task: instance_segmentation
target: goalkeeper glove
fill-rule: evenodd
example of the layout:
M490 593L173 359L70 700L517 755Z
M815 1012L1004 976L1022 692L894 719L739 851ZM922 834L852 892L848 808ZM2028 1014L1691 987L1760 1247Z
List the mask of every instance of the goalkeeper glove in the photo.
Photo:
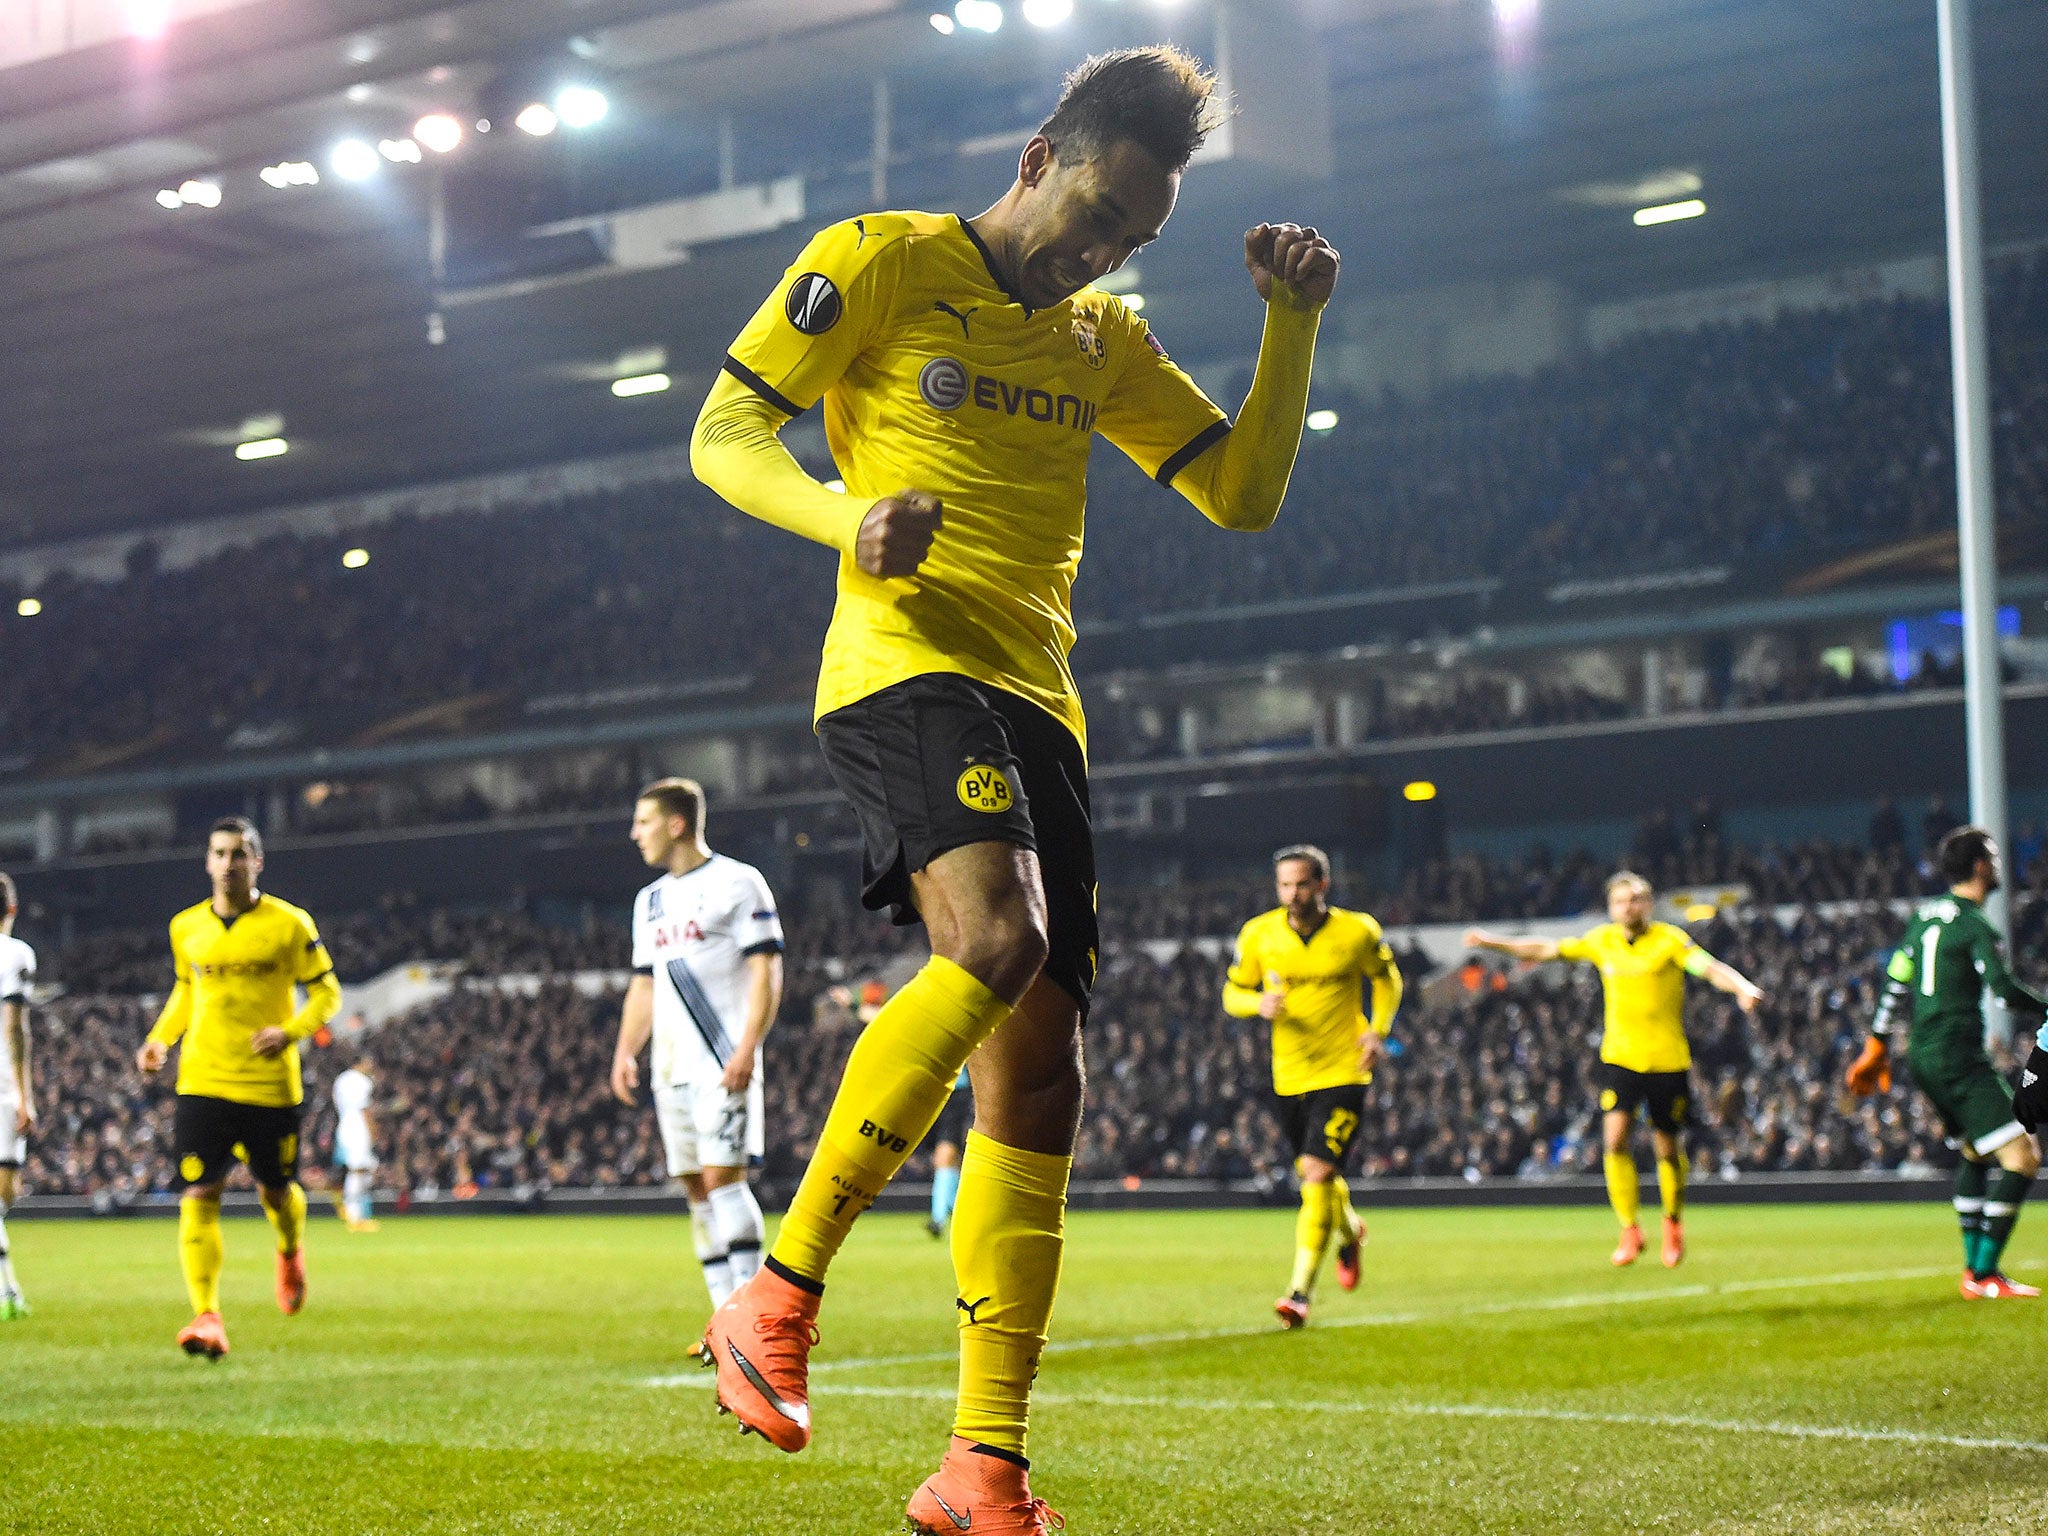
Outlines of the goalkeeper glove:
M2048 1118L2048 1050L2037 1044L2028 1056L2023 1069L2020 1087L2013 1097L2013 1116L2030 1132L2039 1129Z
M1860 1097L1889 1091L1891 1087L1891 1073L1888 1044L1882 1037L1873 1034L1866 1042L1861 1053L1846 1073L1846 1083L1850 1092Z

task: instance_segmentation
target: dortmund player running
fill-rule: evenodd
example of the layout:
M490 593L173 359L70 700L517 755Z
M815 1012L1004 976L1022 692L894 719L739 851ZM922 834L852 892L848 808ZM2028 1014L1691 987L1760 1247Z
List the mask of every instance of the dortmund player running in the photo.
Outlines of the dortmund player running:
M1310 229L1261 223L1245 235L1245 261L1267 318L1254 385L1233 427L1120 299L1090 287L1158 236L1176 200L1181 170L1219 117L1210 76L1177 49L1149 47L1092 58L1070 77L1056 110L1022 151L1014 185L979 217L895 211L854 218L818 234L736 341L698 421L691 452L698 477L743 510L839 551L838 599L821 666L817 705L820 746L864 828L866 904L927 926L934 957L872 1020L855 1046L814 1154L762 1272L716 1312L707 1334L722 1404L784 1451L808 1445L807 1363L828 1267L850 1228L934 1123L963 1064L970 1064L977 1120L964 1149L952 1238L961 1357L956 1430L939 1472L912 1496L908 1518L919 1530L1036 1533L1058 1520L1027 1488L1026 1415L1061 1268L1065 1198L1082 1098L1080 1033L1095 970L1097 930L1082 709L1068 661L1090 442L1098 432L1224 527L1261 530L1276 518L1300 442L1318 317L1337 279L1338 255ZM776 438L788 420L822 399L828 443L848 489L838 494L807 475Z
M307 1289L302 1247L307 1198L297 1179L302 1086L296 1045L338 1013L342 993L310 914L256 888L263 861L260 837L252 822L228 816L211 829L206 858L213 896L173 917L169 931L176 982L158 1021L136 1055L137 1066L146 1076L162 1069L171 1047L181 1043L173 1151L184 1187L179 1224L180 1254L194 1318L177 1337L186 1353L220 1359L229 1348L219 1309L219 1278L224 1256L219 1204L232 1159L246 1162L277 1238L276 1300L288 1316L302 1309ZM305 1001L294 1011L294 987L304 987Z
M1610 1261L1618 1267L1634 1263L1645 1245L1638 1221L1640 1186L1629 1138L1637 1109L1646 1105L1652 1129L1663 1210L1662 1263L1675 1268L1684 1257L1683 1208L1689 1166L1682 1139L1690 1108L1690 1052L1683 1025L1684 979L1690 974L1735 997L1744 1012L1753 1012L1764 995L1751 981L1695 944L1681 927L1651 920L1653 890L1642 876L1623 870L1606 885L1610 921L1575 939L1502 938L1473 928L1464 935L1466 946L1495 950L1532 962L1563 960L1596 964L1602 972L1605 1020L1597 1076L1603 1114L1604 1170L1611 1205L1623 1230Z
M1274 859L1279 907L1248 921L1241 930L1224 989L1224 1008L1231 1016L1265 1018L1273 1027L1273 1071L1282 1127L1295 1152L1301 1197L1294 1270L1288 1291L1274 1306L1283 1328L1299 1328L1307 1322L1314 1283L1333 1233L1343 1231L1336 1255L1339 1282L1347 1291L1357 1287L1367 1227L1352 1205L1342 1171L1362 1118L1366 1092L1403 992L1402 976L1373 917L1328 906L1329 862L1321 849L1299 844L1279 850ZM1367 990L1372 998L1369 1018L1360 1009Z
M1960 1283L1961 1295L1973 1299L2033 1298L2041 1292L2002 1275L2000 1260L2040 1164L2039 1152L2015 1108L2013 1096L1985 1054L1982 1001L1989 992L2037 1027L2048 1003L2010 975L1998 935L1982 910L1983 901L2000 886L1999 849L1984 829L1966 826L1950 832L1937 847L1936 862L1950 893L1920 904L1886 970L1887 981L1868 1042L1847 1075L1848 1087L1859 1096L1889 1090L1890 1037L1902 1014L1910 1021L1907 1055L1915 1082L1935 1108L1962 1159L1956 1174L1954 1204L1961 1228L1966 1267Z

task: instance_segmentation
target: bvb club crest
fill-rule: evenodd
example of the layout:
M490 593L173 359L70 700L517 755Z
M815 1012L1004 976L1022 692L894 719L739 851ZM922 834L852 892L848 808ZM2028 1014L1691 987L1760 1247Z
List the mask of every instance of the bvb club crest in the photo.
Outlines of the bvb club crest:
M1102 370L1106 360L1106 347L1093 320L1087 316L1077 316L1073 323L1072 331L1078 349L1086 364L1093 370Z

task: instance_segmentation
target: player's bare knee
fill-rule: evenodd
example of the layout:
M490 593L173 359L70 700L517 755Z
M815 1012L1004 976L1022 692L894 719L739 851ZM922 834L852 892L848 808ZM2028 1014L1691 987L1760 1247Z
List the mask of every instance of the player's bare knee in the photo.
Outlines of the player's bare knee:
M1012 1001L1020 998L1043 966L1049 947L1043 919L1022 899L992 908L980 924L963 924L953 935L955 953L945 954L998 995Z
M2037 1175L2041 1165L2039 1152L2031 1135L2014 1139L1999 1150L1997 1162L2008 1171L2030 1177Z

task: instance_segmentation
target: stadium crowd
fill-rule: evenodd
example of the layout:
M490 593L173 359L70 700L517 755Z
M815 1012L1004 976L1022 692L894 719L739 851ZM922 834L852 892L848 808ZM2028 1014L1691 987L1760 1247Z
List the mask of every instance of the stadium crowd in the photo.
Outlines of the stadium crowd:
M1341 402L1341 427L1307 445L1281 522L1256 542L1211 528L1112 454L1100 458L1078 616L1120 618L1484 574L1544 580L1724 560L1729 550L1827 555L1948 526L1952 496L1944 310L1932 301L1898 299L1636 337L1529 376L1452 385L1426 401ZM103 584L54 575L37 586L41 615L9 629L10 666L0 672L0 739L40 771L80 771L157 752L289 744L315 720L327 736L457 729L541 698L653 679L740 679L754 698L801 695L831 600L831 556L734 512L681 481L596 492L489 510L397 518L363 533L275 537L171 571L144 545L131 553L129 579ZM1993 264L1991 308L2002 505L2048 505L2048 256L2030 251ZM1499 716L1500 702L1478 698L1399 725L1405 731L1464 729ZM1583 719L1587 699L1545 700L1542 715ZM345 570L339 555L359 539L372 551L366 567Z
M377 1069L384 1184L411 1199L661 1183L663 1170L651 1115L616 1104L605 1088L626 945L616 924L553 929L519 913L448 914L400 904L331 926L341 961L358 923L364 938L343 969L387 956L456 959L466 973L449 993L366 1035ZM1762 875L1758 902L1698 929L1701 942L1759 982L1770 1001L1752 1020L1703 987L1688 1002L1698 1095L1695 1162L1722 1175L1804 1169L1918 1169L1942 1158L1939 1133L1910 1092L1857 1104L1837 1086L1870 1018L1879 967L1902 922L1888 901L1921 885L1902 846L1855 849L1813 843L1791 857L1733 854L1728 865ZM1264 1033L1220 1012L1217 939L1270 902L1270 883L1248 877L1233 889L1215 886L1137 911L1147 923L1181 925L1142 944L1128 921L1113 921L1088 1039L1091 1073L1077 1175L1285 1181L1289 1161L1271 1110ZM1538 1177L1597 1168L1598 1139L1587 1076L1601 1016L1598 977L1584 969L1512 973L1475 962L1433 979L1425 955L1395 930L1396 950L1415 988L1396 1028L1396 1054L1373 1087L1359 1157L1366 1176ZM169 1084L137 1078L131 1056L153 1017L153 999L119 994L104 979L41 1010L36 1036L44 1118L22 1174L29 1190L121 1201L172 1188ZM830 910L793 918L786 1005L767 1049L769 1180L788 1180L801 1168L879 976L914 952L915 936L864 913ZM1577 912L1571 892L1597 893L1609 865L1582 852L1512 868L1476 863L1442 881L1437 914L1461 920ZM2023 975L2048 970L2048 862L2034 833L2020 850L2014 945ZM354 1048L342 1042L307 1051L308 1161L324 1161L334 1134L325 1091ZM1638 842L1697 839L1710 805L1646 822ZM163 985L161 949L144 960L137 938L131 963ZM1882 806L1871 831L1888 839L1900 815ZM1130 909L1129 892L1108 892L1107 912ZM58 973L84 979L65 955Z

